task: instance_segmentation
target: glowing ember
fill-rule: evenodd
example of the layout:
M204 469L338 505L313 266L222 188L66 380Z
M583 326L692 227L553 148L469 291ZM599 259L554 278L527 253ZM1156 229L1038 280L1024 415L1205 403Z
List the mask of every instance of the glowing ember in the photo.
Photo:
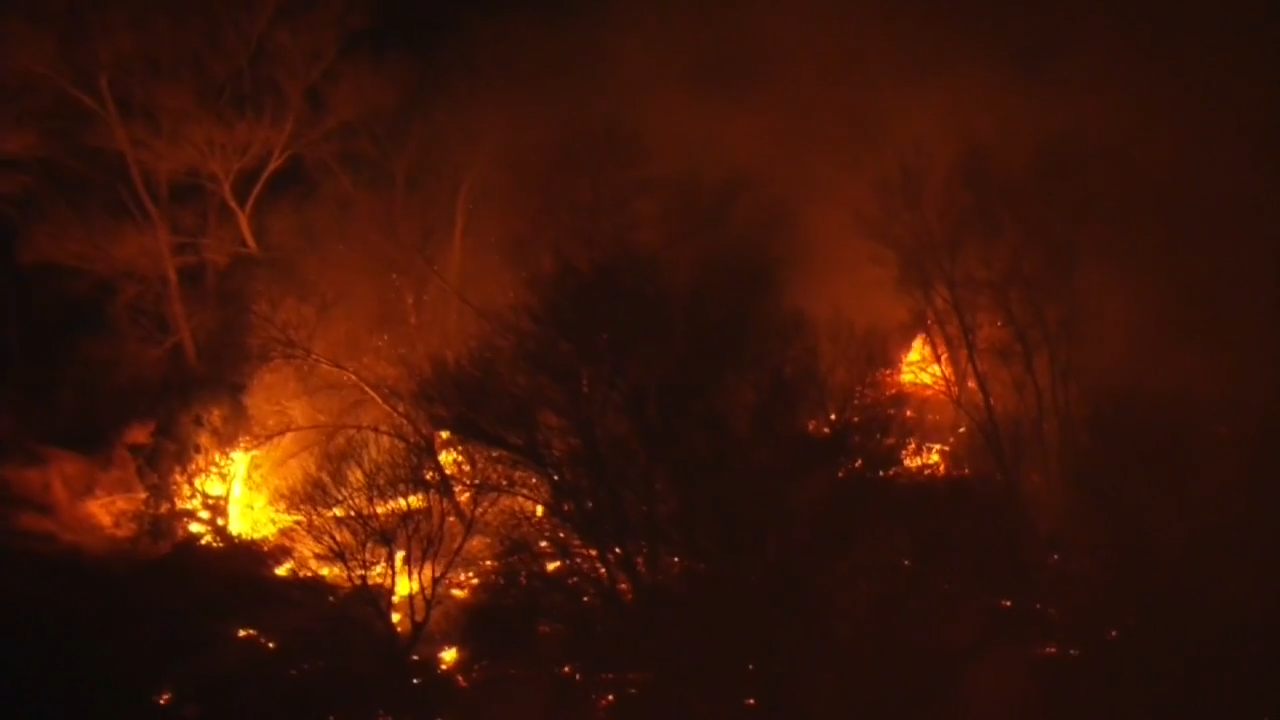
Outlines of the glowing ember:
M944 445L937 443L926 443L910 440L903 449L901 457L903 466L920 474L931 475L940 475L946 472L946 466L943 454L947 449Z
M255 468L255 452L241 448L225 452L180 484L179 507L190 515L189 531L205 543L216 544L228 538L277 542L288 546L292 557L274 569L278 575L307 575L333 579L344 577L340 568L310 552L297 524L300 520L284 509L283 498L272 497L273 486L261 472L261 463ZM387 611L393 624L408 630L425 579L435 575L434 566L411 568L403 551L398 551L381 567L373 570L365 580L386 588L391 596ZM936 356L926 336L917 336L902 357L894 379L901 388L914 395L946 388L947 364ZM947 472L947 445L913 439L906 444L901 455L902 467L914 476L938 476ZM471 557L468 566L449 571L439 589L442 597L464 602L482 581L481 574L494 563ZM436 434L438 459L448 476L461 479L478 471L472 467L473 456L448 432ZM594 566L589 552L568 558L551 553L547 539L537 543L548 554L539 562L544 573L564 572L564 564ZM431 508L431 497L407 496L361 508L362 512L382 513L414 508ZM547 508L533 500L511 500L524 505L512 511L525 518L544 518ZM441 669L449 669L458 661L459 648L448 645L437 654ZM334 507L327 516L339 519L354 510ZM241 636L256 637L246 630Z
M442 466L449 475L455 477L464 476L471 471L470 464L461 449L457 446L452 434L447 431L442 431L437 434L437 449L438 459Z

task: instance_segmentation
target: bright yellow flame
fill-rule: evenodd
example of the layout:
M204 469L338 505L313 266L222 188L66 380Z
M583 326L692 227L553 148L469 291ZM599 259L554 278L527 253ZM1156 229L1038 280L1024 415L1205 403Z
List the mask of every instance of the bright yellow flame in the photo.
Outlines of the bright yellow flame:
M394 560L393 599L399 600L408 596L414 589L415 584L407 566L405 562L406 552L402 550L396 552Z
M218 455L199 472L188 475L180 486L178 505L193 516L186 529L205 544L216 544L228 537L289 543L294 557L277 565L274 570L277 575L313 574L339 583L345 575L339 569L309 553L305 545L295 545L301 539L284 532L297 520L271 492L275 488L255 461L255 452L237 448ZM390 590L389 618L396 627L405 628L408 618L423 606L423 592L435 594L434 564L429 562L424 569L422 557L411 558L401 549L391 560L371 570L368 580ZM448 474L463 475L472 472L468 456L448 432L439 432L438 460ZM446 596L461 601L469 597L483 579L474 571L453 571L438 590ZM392 499L374 510L392 512L431 507L432 498L419 493ZM438 659L442 669L452 666L458 660L459 650L455 645L440 650ZM240 637L258 637L250 628L238 631ZM336 518L346 514L340 507L328 511ZM269 647L274 646L270 641L262 640Z
M926 334L922 333L916 336L911 345L901 358L898 374L899 383L909 391L916 392L945 391L948 386L949 372L945 358L934 352L934 346ZM914 439L908 441L901 454L902 466L918 475L943 475L947 469L943 454L949 449L943 444L921 442Z
M899 379L901 384L907 387L928 388L939 390L945 389L947 374L944 362L934 351L933 345L925 334L921 332L913 341L910 347L900 360Z
M903 467L925 474L941 474L947 471L943 454L947 449L944 445L937 443L925 443L909 440L903 450L901 456Z
M438 458L442 466L447 474L452 477L456 477L465 474L469 469L469 465L465 457L459 449L450 447L439 448Z
M254 454L244 451L234 451L230 454L232 466L231 480L228 488L227 511L227 530L234 535L241 537L266 537L272 535L278 527L278 522L266 496L249 488L247 482Z
M209 542L215 542L211 525L222 526L231 536L247 539L266 539L274 536L289 520L275 508L265 490L252 484L250 473L255 453L247 450L233 450L216 458L210 468L192 480L185 496L180 499L180 506L195 513L200 520L191 522L187 530ZM222 505L220 516L210 509L210 505Z

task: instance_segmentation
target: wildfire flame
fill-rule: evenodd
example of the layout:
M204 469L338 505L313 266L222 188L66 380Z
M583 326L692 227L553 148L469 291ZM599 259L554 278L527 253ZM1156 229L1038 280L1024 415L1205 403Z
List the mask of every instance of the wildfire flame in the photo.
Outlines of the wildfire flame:
M178 508L195 517L186 526L187 531L203 544L216 545L230 539L273 542L287 549L291 557L274 568L279 576L308 575L334 580L344 577L340 567L320 559L306 545L306 539L288 531L299 520L288 511L281 499L272 495L273 483L254 463L256 452L242 448L219 454L178 484L183 489L178 498ZM408 627L406 613L430 577L420 577L419 569L405 562L406 553L402 549L383 567L371 568L367 580L390 591L390 620L398 626ZM466 457L446 431L437 435L439 461L451 477L458 477L472 472ZM460 568L452 571L440 591L453 600L466 599L483 579L472 569ZM393 512L407 508L428 507L429 499L418 495L386 501L388 511ZM347 512L344 508L332 508L332 517L341 517ZM528 511L541 518L541 506Z
M926 334L920 332L900 360L897 378L902 387L910 392L922 394L945 392L948 385L949 371L945 357L939 357L934 345ZM945 454L949 449L946 445L939 443L923 442L913 439L908 441L901 454L902 466L918 475L935 476L944 474L947 470Z
M900 382L904 387L918 389L931 389L939 391L945 390L948 374L944 359L938 356L931 341L925 333L916 335L911 345L901 358L898 376Z
M440 650L437 656L439 666L442 670L446 670L453 666L457 661L459 656L459 649L455 646L447 646Z
M228 537L247 540L277 541L295 520L272 496L270 481L255 469L256 451L240 448L219 455L183 484L184 490L178 500L179 507L195 516L186 529L204 543L216 544ZM944 389L947 376L945 358L938 358L925 334L916 337L900 359L895 379L907 392L922 393ZM404 563L404 552L399 552L389 566L381 570L381 578L392 593L391 619L398 625L404 620L400 611L418 589L420 581ZM915 475L934 476L945 473L947 445L913 440L904 447L901 457L903 467ZM315 561L301 548L294 548L294 558L279 565L275 571L281 575L305 573L326 577L338 577L337 569ZM446 431L438 434L440 462L451 476L462 476L472 471L467 460ZM449 580L447 594L456 599L465 599L482 580L474 571L464 571ZM458 648L451 646L441 651L438 658L443 669L452 666L458 658ZM560 559L551 559L544 562L546 572L555 572L564 562ZM539 505L532 510L534 517L542 517L544 509ZM413 498L407 498L407 506L413 506Z
M192 512L196 518L188 524L188 530L210 544L218 542L218 535L212 531L214 526L221 528L228 534L236 538L256 540L270 539L290 520L275 507L265 489L259 485L251 475L251 469L255 455L254 451L238 449L217 456L206 470L195 476L185 487L185 491L178 501L179 508Z
M901 458L904 467L919 474L928 475L940 475L945 473L947 469L944 454L948 448L940 443L929 443L919 442L913 439L908 441L902 451Z

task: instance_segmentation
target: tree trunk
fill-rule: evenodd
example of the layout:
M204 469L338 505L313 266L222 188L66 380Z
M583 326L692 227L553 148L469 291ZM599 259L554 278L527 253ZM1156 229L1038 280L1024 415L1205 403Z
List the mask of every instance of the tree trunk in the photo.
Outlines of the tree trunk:
M234 217L240 234L245 247L251 255L257 256L260 251L252 225L250 216L236 202L229 189L225 190L226 202Z
M155 233L164 264L169 315L182 346L184 358L191 369L195 369L198 365L197 349L189 320L182 297L180 283L173 260L168 229L163 222L156 222Z
M450 320L449 340L451 348L456 347L459 341L459 325L462 300L459 295L461 291L464 254L466 223L468 218L470 186L474 175L468 175L461 185L456 199L452 241L450 281L453 285L453 299Z
M198 365L197 349L181 293L181 288L172 252L171 237L167 223L148 188L127 130L119 113L106 76L102 74L99 78L99 88L102 96L104 113L119 148L126 162L133 185L152 225L165 276L168 313L180 340L185 358L190 368L195 369Z

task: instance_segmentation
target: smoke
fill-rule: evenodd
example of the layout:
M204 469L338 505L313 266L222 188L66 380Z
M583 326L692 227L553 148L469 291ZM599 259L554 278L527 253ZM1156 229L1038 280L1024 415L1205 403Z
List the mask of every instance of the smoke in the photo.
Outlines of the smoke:
M0 482L18 503L12 516L7 519L16 530L47 537L88 551L103 551L118 547L134 535L136 516L146 498L129 445L149 442L149 430L133 425L127 430L120 443L107 452L92 457L54 447L36 446L29 448L32 456L27 462L10 462L0 466Z
M998 138L1010 152L1023 152L1041 136L1061 130L1053 97L1028 86L968 41L876 8L758 3L732 13L681 6L626 8L541 26L526 18L495 24L466 40L474 56L488 60L459 83L454 100L445 104L480 116L473 125L500 139L511 155L536 155L594 121L622 122L643 138L655 173L747 177L786 203L795 217L793 288L797 300L816 311L842 314L864 323L901 322L903 304L894 294L892 268L859 226L858 218L869 201L869 184L885 164L918 149L940 164L968 143Z
M987 2L934 7L927 3L757 2L747 3L607 3L553 17L510 13L477 25L454 41L443 112L472 130L471 146L487 145L508 160L538 158L594 121L623 122L644 139L651 161L664 172L747 177L782 200L796 217L791 287L797 301L819 313L840 315L866 325L903 323L905 304L895 291L893 267L859 220L874 201L869 189L884 169L910 155L940 167L974 146L1014 167L1054 145L1069 144L1078 169L1070 190L1089 197L1081 226L1093 363L1107 371L1172 385L1234 362L1220 350L1249 329L1270 256L1260 237L1273 231L1257 192L1274 148L1259 147L1272 107L1256 93L1266 49L1226 17L1190 17L1166 8L1153 17L1136 7L1076 8L1043 14ZM1212 344L1187 341L1197 330L1215 335ZM502 199L476 213L503 216ZM1196 307L1188 307L1184 287L1196 286ZM1159 373L1150 369L1153 351L1163 356ZM504 220L489 219L494 235L501 236ZM527 194L516 171L510 187Z

